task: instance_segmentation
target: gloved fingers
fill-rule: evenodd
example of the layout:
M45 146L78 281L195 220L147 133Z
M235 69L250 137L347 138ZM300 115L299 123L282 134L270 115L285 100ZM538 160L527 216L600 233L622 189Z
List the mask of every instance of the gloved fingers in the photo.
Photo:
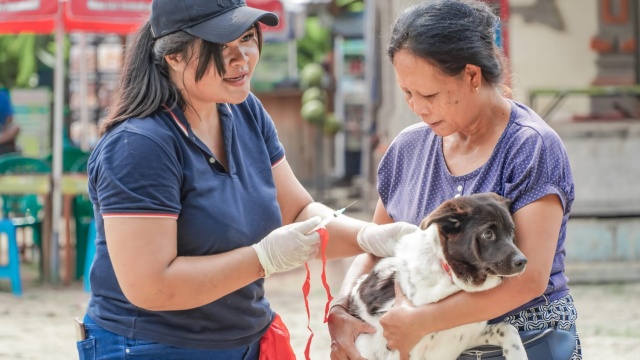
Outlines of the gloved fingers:
M420 229L418 226L409 223L403 222L398 222L393 224L400 226L400 230L398 232L399 237L412 233Z
M366 252L379 257L384 257L393 256L395 253L395 247L399 239L403 236L419 229L417 226L403 222L398 222L380 225L376 225L372 223L365 225L358 234L357 241L361 248Z
M322 219L320 216L314 216L304 221L291 224L291 229L296 231L304 235L310 232L314 229L321 223Z
M314 259L318 253L319 249L319 246L312 246L314 247L309 247L303 251L297 253L295 256L298 259L300 263L299 265L310 260Z
M258 255L258 258L265 272L265 277L277 272L287 271L297 267L316 257L320 248L321 238L319 233L313 230L321 223L322 219L316 216L305 221L287 225L275 230L258 243L252 246Z
M366 243L360 244L361 248L366 252L379 257L387 257L395 255L395 246L390 246L383 244L377 243Z
M312 231L306 235L304 233L300 233L296 231L293 235L294 235L297 242L304 247L316 246L320 244L320 242L321 238L319 233L315 231Z
M357 235L357 242L359 245L365 252L370 253L375 255L371 245L376 241L371 241L372 234L370 234L369 230L380 227L374 223L370 223L361 228Z
M319 248L320 244L320 240L319 236L315 236L312 234L305 236L296 235L295 239L291 239L290 249L296 253L307 254L313 252L315 248Z

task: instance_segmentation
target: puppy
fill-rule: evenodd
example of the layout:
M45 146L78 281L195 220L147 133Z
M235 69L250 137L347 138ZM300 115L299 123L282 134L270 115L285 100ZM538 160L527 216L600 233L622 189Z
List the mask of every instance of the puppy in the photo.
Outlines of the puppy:
M510 200L493 193L483 193L451 199L443 203L423 220L418 231L403 237L398 243L395 256L381 260L372 271L359 279L350 294L347 308L350 314L376 326L376 334L361 334L356 341L356 345L362 356L370 360L379 359L399 359L399 352L388 350L378 318L394 305L394 282L398 281L403 293L416 306L436 302L459 291L475 292L490 289L501 283L503 277L514 276L524 271L527 260L514 243L514 223L509 211ZM485 321L465 325L425 336L410 352L411 360L427 359L454 360L465 350L476 346L489 344L501 346L507 360L528 359L517 330L506 322L488 326Z

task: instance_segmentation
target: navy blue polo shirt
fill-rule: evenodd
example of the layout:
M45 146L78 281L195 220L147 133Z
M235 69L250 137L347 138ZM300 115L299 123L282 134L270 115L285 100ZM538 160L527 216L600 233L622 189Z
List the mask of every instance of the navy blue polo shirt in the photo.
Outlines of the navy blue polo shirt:
M97 230L96 255L90 274L92 293L87 312L96 323L110 331L128 337L159 342L174 346L209 349L232 348L249 344L260 338L270 324L273 313L264 297L263 280L259 280L207 305L190 310L153 312L136 307L127 300L117 282L106 246L103 219L110 217L165 217L177 220L177 256L197 256L221 253L256 243L283 223L271 169L284 159L284 151L273 122L257 98L251 93L246 101L238 105L218 105L228 165L228 173L217 161L210 150L196 137L181 110L164 108L146 118L133 118L119 124L103 136L88 161L89 194L94 205Z

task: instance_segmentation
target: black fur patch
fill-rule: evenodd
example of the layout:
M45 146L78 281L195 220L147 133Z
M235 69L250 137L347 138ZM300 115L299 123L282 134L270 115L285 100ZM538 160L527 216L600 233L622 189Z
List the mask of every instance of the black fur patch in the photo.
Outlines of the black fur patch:
M381 308L396 296L394 287L395 279L395 273L391 276L385 278L381 277L379 273L375 272L371 272L362 282L358 290L361 300L366 304L368 313L372 315L382 315ZM353 315L356 313L356 309L353 309L350 303L349 313Z

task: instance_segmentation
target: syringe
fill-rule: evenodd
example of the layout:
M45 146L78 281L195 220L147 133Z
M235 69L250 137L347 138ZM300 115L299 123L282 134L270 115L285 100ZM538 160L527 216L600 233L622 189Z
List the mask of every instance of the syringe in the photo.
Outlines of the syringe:
M332 215L333 216L329 216L322 220L320 224L316 227L316 229L324 227L329 223L339 216L344 213L347 208L354 204L357 200L351 203L343 208L340 209L335 211Z

